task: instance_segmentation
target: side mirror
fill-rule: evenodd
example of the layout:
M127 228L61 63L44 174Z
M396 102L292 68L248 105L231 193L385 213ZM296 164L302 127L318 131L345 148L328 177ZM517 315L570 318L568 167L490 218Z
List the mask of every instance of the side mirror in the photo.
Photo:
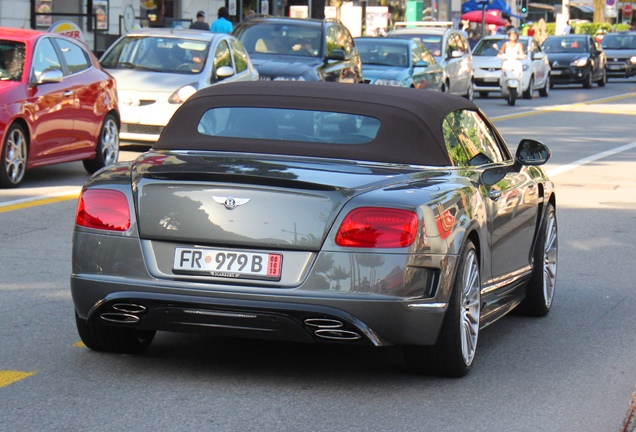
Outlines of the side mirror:
M335 50L335 49L330 52L332 53L324 58L327 60L332 60L341 61L345 60L345 54L344 50Z
M458 50L454 50L453 52L452 50L451 57L454 58L458 58L463 56L464 54L463 52Z
M414 67L421 68L425 68L429 66L429 63L425 61L421 60L419 61L417 61L414 65Z
M545 164L551 158L551 151L546 145L536 140L530 139L522 139L520 142L516 152L515 161L523 165L532 165L536 166Z
M234 69L230 66L222 66L218 68L216 72L217 78L220 81L225 79L234 75L235 73Z
M44 70L37 81L38 84L55 83L60 83L63 79L63 75L62 71L58 69L49 68Z

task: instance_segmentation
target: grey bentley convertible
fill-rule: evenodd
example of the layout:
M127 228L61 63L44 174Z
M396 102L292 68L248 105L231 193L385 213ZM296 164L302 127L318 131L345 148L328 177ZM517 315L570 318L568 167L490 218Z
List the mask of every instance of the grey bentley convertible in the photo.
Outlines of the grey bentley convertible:
M557 274L557 225L554 186L540 166L551 157L548 147L533 139L522 139L513 156L500 133L472 101L447 94L390 87L293 82L248 82L209 87L193 95L175 114L152 149L131 162L115 164L98 172L85 184L78 203L74 233L71 287L79 336L87 347L99 351L134 353L147 349L157 331L206 332L221 336L296 342L402 346L407 370L418 373L456 377L466 375L473 366L480 330L513 310L529 316L545 316L552 306Z

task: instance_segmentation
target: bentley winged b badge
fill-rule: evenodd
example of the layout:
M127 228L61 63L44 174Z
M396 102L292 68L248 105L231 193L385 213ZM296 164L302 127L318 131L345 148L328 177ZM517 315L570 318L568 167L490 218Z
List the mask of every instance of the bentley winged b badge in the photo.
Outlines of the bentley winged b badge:
M250 198L243 198L225 197L213 196L214 201L219 204L223 205L226 209L231 210L235 209L237 207L245 204L251 200Z

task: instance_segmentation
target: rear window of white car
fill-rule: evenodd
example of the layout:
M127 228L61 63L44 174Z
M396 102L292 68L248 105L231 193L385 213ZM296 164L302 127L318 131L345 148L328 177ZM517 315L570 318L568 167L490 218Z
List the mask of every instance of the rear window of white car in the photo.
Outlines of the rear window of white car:
M249 138L288 141L313 142L344 144L362 144L370 142L376 137L380 126L380 121L376 118L346 113L261 107L221 107L211 109L205 112L198 125L198 132L204 135L239 138Z

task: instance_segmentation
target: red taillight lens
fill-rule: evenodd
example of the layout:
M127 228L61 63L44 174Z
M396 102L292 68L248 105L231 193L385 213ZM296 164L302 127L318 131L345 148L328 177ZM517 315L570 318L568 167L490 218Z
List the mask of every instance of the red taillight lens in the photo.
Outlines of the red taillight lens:
M342 223L336 236L336 244L340 246L366 248L394 248L410 246L416 238L418 223L417 214L411 211L385 208L363 207L352 211L347 215Z
M127 231L130 227L130 215L128 201L124 193L114 190L94 189L90 189L82 192L79 198L78 206L76 216L76 224L86 227L106 230L119 231Z

